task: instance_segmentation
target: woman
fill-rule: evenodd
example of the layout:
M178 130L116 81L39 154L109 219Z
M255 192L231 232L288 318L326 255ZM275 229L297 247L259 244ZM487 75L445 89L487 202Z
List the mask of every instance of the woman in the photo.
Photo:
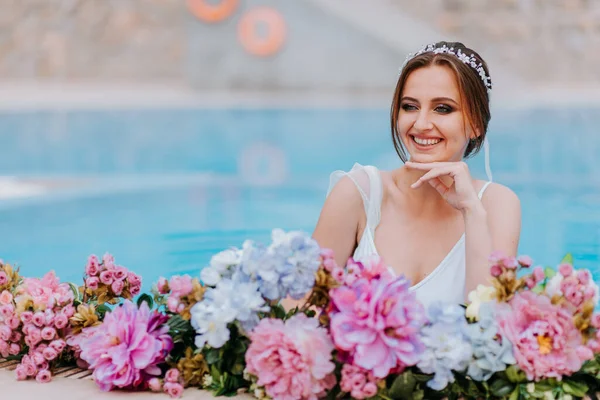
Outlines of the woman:
M516 256L520 232L520 201L511 190L503 185L472 179L464 159L478 152L483 145L490 117L489 97L492 86L487 65L476 52L459 43L440 42L424 48L407 59L397 82L391 109L391 129L394 146L404 165L394 171L379 171L375 167L355 165L350 173L334 172L329 192L313 235L321 246L334 250L337 264L344 265L350 256L358 260L377 255L397 274L403 274L412 281L418 299L427 305L436 300L463 304L466 294L480 284L487 284L489 255L495 250Z

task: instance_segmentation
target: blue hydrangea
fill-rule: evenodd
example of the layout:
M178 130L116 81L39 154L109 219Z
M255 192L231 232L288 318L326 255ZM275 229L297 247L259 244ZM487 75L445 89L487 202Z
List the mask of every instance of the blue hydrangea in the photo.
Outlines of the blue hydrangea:
M220 253L214 256L210 265L201 271L201 277L204 283L210 286L214 286L223 279L231 279L237 282L258 282L260 293L269 300L278 300L289 296L297 300L303 297L312 290L315 282L315 276L320 264L320 248L315 240L305 233L297 231L286 232L275 228L272 233L272 242L270 246L266 247L248 240L243 245L241 250L231 249Z
M499 340L498 335L498 326L494 314L494 302L481 303L479 315L479 321L468 326L466 331L473 348L473 354L474 358L470 362L467 373L473 379L479 381L487 380L496 372L505 370L507 366L516 362L513 352L513 347L509 340Z
M268 311L268 307L260 293L256 282L236 282L231 279L221 279L214 288L207 289L202 300L194 305L191 309L191 323L197 334L195 341L197 347L201 348L208 343L211 347L219 348L229 340L230 336L228 325L233 322L238 322L244 330L249 331L255 327L258 322L258 312Z
M436 302L430 305L428 312L430 322L421 331L423 342L426 348L417 366L423 373L434 374L434 378L428 381L426 385L435 390L442 390L450 383L454 382L454 376L453 371L462 372L467 368L472 357L473 350L466 334L467 323L464 314L464 309L459 305Z

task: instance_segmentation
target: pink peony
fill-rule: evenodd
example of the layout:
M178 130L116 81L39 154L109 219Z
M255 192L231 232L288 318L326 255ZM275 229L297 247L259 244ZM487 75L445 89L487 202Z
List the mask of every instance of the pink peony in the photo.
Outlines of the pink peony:
M146 303L142 303L139 309L130 301L125 301L123 305L106 314L103 324L94 327L83 329L87 336L77 343L81 350L80 358L87 362L93 371L94 379L101 390L107 391L113 388L135 388L144 384L148 379L161 373L158 365L164 362L173 345L171 338L168 334L169 328L166 324L168 317L155 311L151 312Z
M509 304L504 303L498 306L498 320L500 333L513 344L513 350L518 366L526 373L528 380L537 380L554 377L560 380L563 375L569 375L579 370L584 362L593 357L592 351L585 347L580 333L574 325L571 314L561 307L553 305L548 297L527 291L516 294Z
M258 377L258 386L264 386L267 394L273 399L317 399L327 390L335 386L335 378L333 374L335 367L332 358L333 344L325 328L320 327L317 319L309 318L302 314L297 314L285 322L278 319L263 319L251 333L251 343L245 355L248 373Z
M373 373L376 378L386 377L391 371L398 371L407 366L415 365L419 360L419 355L423 350L423 345L419 337L419 332L426 320L423 307L416 299L415 294L409 291L409 282L403 276L395 278L384 274L378 278L370 280L361 278L349 287L343 286L330 291L332 306L329 314L331 320L330 327L333 340L337 348L346 353L356 366Z

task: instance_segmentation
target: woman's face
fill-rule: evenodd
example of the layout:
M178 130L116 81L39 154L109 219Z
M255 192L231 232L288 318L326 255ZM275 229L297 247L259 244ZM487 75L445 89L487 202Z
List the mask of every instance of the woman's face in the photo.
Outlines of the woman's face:
M463 116L463 106L460 101L460 92L453 71L448 67L435 65L414 70L407 78L400 103L400 108L397 121L400 138L407 152L410 156L411 161L423 163L432 162L458 161L462 159L470 138L477 136Z

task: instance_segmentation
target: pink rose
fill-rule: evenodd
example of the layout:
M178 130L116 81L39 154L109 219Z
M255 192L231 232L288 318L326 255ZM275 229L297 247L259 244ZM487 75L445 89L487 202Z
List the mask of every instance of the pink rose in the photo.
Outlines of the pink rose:
M107 285L111 285L113 281L113 272L108 270L106 270L100 273L100 280L103 284Z
M48 347L44 349L42 354L46 360L51 361L55 359L58 355L58 353L55 349L51 347Z
M0 306L0 316L7 318L13 315L14 311L14 306L11 304L6 304L8 305L4 305Z
M18 365L15 370L16 378L18 381L26 380L28 375L27 374L26 368L22 365Z
M5 271L0 271L0 286L3 286L7 284L9 280L8 281L8 277Z
M107 253L103 255L103 263L104 267L108 270L114 270L115 266L114 262L114 258L111 254Z
M173 276L170 281L169 284L172 294L178 297L186 296L193 291L192 278L188 275L181 276Z
M65 328L68 324L68 318L63 314L57 314L55 317L54 322L55 326L57 329L61 329Z
M559 273L565 277L567 277L571 275L573 271L573 268L571 264L564 263L559 266Z
M57 353L61 353L64 349L66 345L66 343L65 341L61 339L57 339L57 340L52 341L49 346L54 349Z
M13 329L13 330L18 328L20 324L20 322L19 318L15 315L12 316L6 320L6 322L11 329Z
M11 304L12 306L13 296L9 291L5 290L0 294L0 305L7 305ZM1 282L0 285L1 287Z
M166 372L165 379L167 382L171 382L175 383L178 382L180 375L179 371L175 368L171 368Z
M43 354L41 352L37 351L32 354L33 361L35 364L36 365L40 365L44 363L46 361Z
M175 313L177 312L177 308L179 304L179 300L177 297L171 296L167 299L167 307L170 312Z
M99 282L99 278L95 276L94 276L86 279L85 284L86 287L93 291L98 289Z
M38 310L33 316L33 322L37 327L41 327L45 325L46 318L43 312L39 312Z
M122 280L114 280L111 286L112 292L117 296L121 295L122 292L124 287L124 284Z
M142 281L140 277L141 276L139 276L132 272L129 272L128 275L128 280L131 286L141 286Z
M6 325L0 325L0 339L7 341L9 340L12 333L12 332L11 328Z
M50 327L44 327L41 332L41 336L43 340L49 341L54 339L56 335L56 331L54 328Z
M517 262L524 268L528 268L533 264L533 260L529 256L523 255L524 256L520 256L517 258Z
M43 369L39 371L36 376L36 381L40 383L46 383L51 381L51 373L47 369Z
M12 343L10 346L9 350L9 354L14 355L18 355L21 350L21 349L20 345L16 343Z
M117 280L121 281L128 277L128 271L125 267L119 266L115 268L114 273L114 278Z
M11 334L9 341L14 342L19 342L22 338L22 333L18 332L19 331L14 330Z
M538 266L534 268L533 272L533 276L537 283L545 279L545 274L543 268L540 266Z
M183 387L182 385L178 383L166 382L163 387L164 392L168 394L171 398L178 398L182 396L183 392Z
M158 378L154 377L155 378L151 378L148 382L149 389L154 392L158 392L162 390L162 386L161 382Z
M168 294L169 290L168 282L165 277L160 277L157 283L157 289L159 294Z
M131 286L130 287L130 293L134 296L135 296L140 293L141 289L141 286L137 285L133 285Z
M33 313L30 311L26 311L22 313L21 314L21 320L24 324L28 324L32 322L33 318Z
M95 276L98 275L99 269L99 263L98 259L96 255L90 255L88 259L88 262L85 269L87 275L91 277L91 276Z
M75 313L75 309L73 305L69 304L62 309L62 313L68 318L71 318Z
M499 265L495 264L491 266L490 271L491 275L494 277L499 277L502 273L502 267Z
M34 345L38 344L41 340L41 331L37 328L31 328L28 332L27 337L33 345Z

